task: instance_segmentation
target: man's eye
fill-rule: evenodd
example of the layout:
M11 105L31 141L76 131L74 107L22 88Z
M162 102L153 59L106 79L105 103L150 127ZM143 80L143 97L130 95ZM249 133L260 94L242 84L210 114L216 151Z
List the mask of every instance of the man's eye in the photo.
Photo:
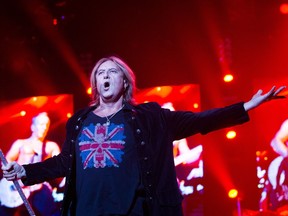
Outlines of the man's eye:
M119 71L115 70L110 70L111 73L117 73Z

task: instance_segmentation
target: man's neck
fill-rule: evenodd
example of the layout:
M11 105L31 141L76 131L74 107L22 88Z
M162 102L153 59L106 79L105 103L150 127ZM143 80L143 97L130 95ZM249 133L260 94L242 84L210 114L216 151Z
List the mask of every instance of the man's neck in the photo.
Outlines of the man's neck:
M103 116L108 116L120 110L123 106L123 100L119 100L115 102L108 102L100 101L100 103L98 107L94 110L94 113L100 116L105 117Z
M43 137L38 137L37 135L33 135L33 133L29 139L33 142L42 142L42 144L45 138Z

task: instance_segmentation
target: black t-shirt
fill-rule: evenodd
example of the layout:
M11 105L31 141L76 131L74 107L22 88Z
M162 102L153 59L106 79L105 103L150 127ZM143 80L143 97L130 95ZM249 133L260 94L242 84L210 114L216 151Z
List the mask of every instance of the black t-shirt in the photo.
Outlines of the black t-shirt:
M137 165L136 148L132 129L124 121L124 115L122 110L110 119L110 125L106 126L106 117L103 118L96 115L92 112L88 114L87 118L84 122L82 130L78 137L76 149L76 191L77 195L76 206L76 215L89 215L93 216L100 215L127 214L128 211L133 201L134 196L140 181L138 163Z

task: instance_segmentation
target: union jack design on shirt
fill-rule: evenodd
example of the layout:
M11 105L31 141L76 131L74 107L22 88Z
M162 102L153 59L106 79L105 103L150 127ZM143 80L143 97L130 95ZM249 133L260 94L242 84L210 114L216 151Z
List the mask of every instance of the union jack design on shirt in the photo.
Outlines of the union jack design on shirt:
M104 126L98 123L95 125L91 124L83 128L81 135L79 137L79 142L80 154L82 161L84 169L93 167L97 168L114 167L119 167L119 163L121 163L122 159L122 155L124 154L123 150L125 142L124 129L124 125L122 124L118 125L112 124L108 127L104 124Z

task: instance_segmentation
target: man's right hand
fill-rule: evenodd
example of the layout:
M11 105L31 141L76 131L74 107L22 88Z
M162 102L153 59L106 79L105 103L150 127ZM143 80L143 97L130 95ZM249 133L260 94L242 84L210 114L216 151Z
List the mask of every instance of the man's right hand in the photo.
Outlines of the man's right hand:
M16 162L11 162L6 165L2 165L3 175L3 177L10 181L15 180L17 180L26 177L26 172L23 166L20 165Z

